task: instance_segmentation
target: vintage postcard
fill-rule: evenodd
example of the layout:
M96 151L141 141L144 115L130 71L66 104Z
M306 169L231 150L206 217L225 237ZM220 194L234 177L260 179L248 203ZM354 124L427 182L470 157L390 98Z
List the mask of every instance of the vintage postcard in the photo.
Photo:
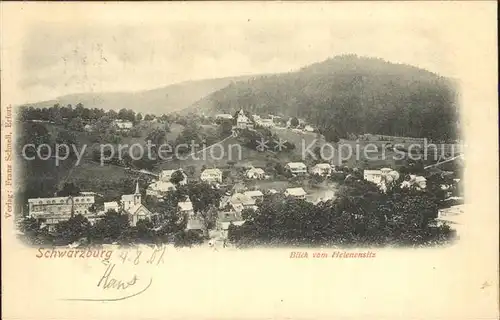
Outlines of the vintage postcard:
M496 1L346 2L14 2L1 4L2 314L3 320L53 319L498 319L498 82Z

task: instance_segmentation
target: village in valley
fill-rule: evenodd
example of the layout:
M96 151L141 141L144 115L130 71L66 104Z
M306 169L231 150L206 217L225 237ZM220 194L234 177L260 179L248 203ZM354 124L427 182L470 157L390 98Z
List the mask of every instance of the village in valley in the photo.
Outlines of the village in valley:
M87 109L80 104L77 108L54 106L47 113L53 114L57 111L55 120L50 116L40 119L41 109L25 108L22 114L23 125L67 128L60 131L56 140L66 135L72 144L78 140L71 131L95 138L94 142L107 142L98 139L114 139L116 143L124 137L152 139L159 143L168 142L165 138L176 125L185 127L178 137L206 128L219 139L200 150L206 150L229 139L236 141L248 151L242 159L217 157L215 163L209 159L195 160L194 153L186 149L187 156L180 160L173 157L150 164L145 160L120 159L101 163L104 167L127 174L125 185L119 187L130 192L117 193L111 185L97 186L94 191L79 180L71 183L71 176L78 167L69 168L54 196L29 197L20 206L24 216L20 217L21 234L30 238L34 243L71 244L75 245L111 243L132 244L139 242L170 242L180 246L198 244L231 246L246 235L238 235L237 228L243 230L248 219L255 225L263 216L262 212L277 202L286 208L292 204L303 214L311 213L309 208L323 208L331 203L338 211L337 192L345 193L346 188L366 188L378 194L388 193L390 189L407 190L413 193L429 193L428 179L432 179L432 192L439 192L439 212L435 219L435 226L456 225L454 219L463 208L459 172L440 170L440 165L450 161L438 161L424 168L424 164L401 161L393 168L384 166L391 162L373 164L365 159L354 160L331 157L326 161L319 151L326 139L313 126L300 119L268 115L251 115L241 109L234 114L219 114L210 117L191 114L159 117L148 115L144 118L130 110L122 110L118 113L95 110L96 115L75 118L61 117L61 112L85 114ZM413 138L379 136L377 143L385 150L393 150L396 142L415 142ZM305 138L315 142L317 157L300 157L298 143ZM343 144L371 141L377 135L362 135L353 140L333 138L333 145L338 151ZM91 158L86 160L84 166L101 161L94 150ZM459 156L448 155L451 160L461 159L462 153L455 153ZM42 130L38 127L36 134L39 139ZM263 221L270 226L277 221ZM258 144L265 139L270 145ZM360 213L354 213L353 218L358 218Z

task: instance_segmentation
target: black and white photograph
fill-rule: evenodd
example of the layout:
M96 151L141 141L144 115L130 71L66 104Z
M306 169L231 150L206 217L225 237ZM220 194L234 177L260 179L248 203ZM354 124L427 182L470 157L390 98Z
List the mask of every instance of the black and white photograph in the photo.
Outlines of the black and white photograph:
M449 243L457 238L465 205L463 190L464 146L460 133L459 81L439 65L439 55L432 60L384 55L385 48L361 46L361 39L338 41L353 30L323 26L273 26L245 21L238 30L222 24L208 26L198 33L191 33L197 24L180 24L161 30L152 27L102 26L63 28L53 25L41 25L26 36L22 60L24 68L21 83L27 98L47 97L56 92L69 93L48 100L24 103L18 110L15 152L19 166L18 214L21 237L32 244L77 245L169 243L176 245L268 246L363 245L419 246ZM298 47L300 41L320 29L325 36L306 46ZM417 39L416 51L428 51L427 39ZM353 47L352 51L339 50L339 42ZM185 68L179 60L191 63Z
M14 242L32 252L31 259L53 265L63 260L100 263L101 277L88 280L101 294L78 289L60 299L74 302L142 299L158 280L123 270L122 265L167 267L170 253L201 252L218 257L225 255L250 255L256 251L282 252L282 263L318 259L362 264L383 263L384 250L455 250L471 229L467 223L476 213L473 198L466 190L477 184L467 179L479 165L477 147L467 135L475 119L465 112L490 112L491 121L497 116L493 105L475 99L475 106L466 103L470 88L477 90L464 76L457 32L449 23L467 12L456 3L386 2L234 3L214 3L32 3L2 4L2 17L10 12L10 29L15 14L26 19L14 34L2 27L2 82L9 82L10 101L2 99L2 130L12 128L3 138L7 180L2 178L3 201ZM462 3L488 20L492 2ZM218 290L230 290L231 278L219 278ZM484 62L470 61L467 69L480 71ZM490 226L497 226L498 208L491 210ZM478 286L492 286L497 280L485 279ZM472 32L463 36L473 48ZM498 157L498 144L489 146ZM482 33L478 46L488 42Z

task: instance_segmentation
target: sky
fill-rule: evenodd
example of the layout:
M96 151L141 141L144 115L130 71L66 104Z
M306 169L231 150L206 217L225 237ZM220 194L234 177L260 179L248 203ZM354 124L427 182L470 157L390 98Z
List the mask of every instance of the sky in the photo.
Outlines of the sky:
M442 24L454 18L446 4L437 4L431 14L424 8L401 4L381 5L334 3L318 3L314 5L297 2L290 4L234 3L205 5L155 4L146 5L109 3L105 6L86 3L67 3L63 6L30 3L19 11L23 18L23 26L9 47L9 62L17 67L13 73L20 103L46 100L73 93L116 91L135 91L151 89L183 81L253 74L287 72L340 54L353 53L361 56L378 57L392 62L412 64L446 76L454 76L452 40Z

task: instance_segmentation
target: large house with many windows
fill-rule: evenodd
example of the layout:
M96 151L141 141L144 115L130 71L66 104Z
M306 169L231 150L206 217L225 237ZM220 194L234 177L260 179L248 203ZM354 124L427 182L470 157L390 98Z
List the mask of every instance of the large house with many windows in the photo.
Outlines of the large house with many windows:
M51 229L58 223L69 219L75 215L82 215L88 218L92 217L96 215L91 209L95 202L94 196L68 196L66 197L36 198L28 199L29 212L29 216L36 219Z

